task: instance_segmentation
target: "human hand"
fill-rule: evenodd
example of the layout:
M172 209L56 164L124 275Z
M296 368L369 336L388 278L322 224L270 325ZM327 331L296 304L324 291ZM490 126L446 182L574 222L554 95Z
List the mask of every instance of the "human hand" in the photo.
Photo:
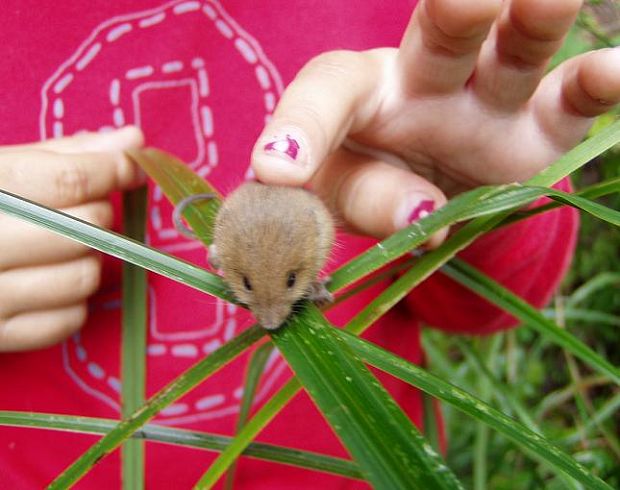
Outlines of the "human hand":
M541 170L580 141L596 117L620 101L620 49L605 49L570 59L545 76L545 68L574 21L582 2L578 0L420 0L398 49L386 48L360 52L338 51L320 55L305 66L283 94L271 122L264 129L253 150L253 168L260 181L288 185L310 185L354 231L382 238L446 202L446 198L479 185L524 181ZM363 154L350 150L356 143L382 151ZM428 246L438 246L446 232L435 235Z
M28 350L48 346L64 339L82 326L87 316L86 299L98 289L101 267L99 255L90 248L35 226L0 213L0 336L0 352ZM0 188L104 227L111 226L113 215L111 205L107 198L110 192L135 187L145 182L143 175L123 154L124 150L141 146L143 138L138 128L129 127L113 132L101 134L89 133L66 138L24 145L0 147Z

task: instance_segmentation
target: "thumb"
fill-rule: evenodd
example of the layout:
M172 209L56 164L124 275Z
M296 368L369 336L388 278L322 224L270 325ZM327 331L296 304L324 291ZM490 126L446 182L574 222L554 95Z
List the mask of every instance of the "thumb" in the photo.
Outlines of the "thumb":
M446 203L446 197L440 189L426 179L408 170L394 166L373 156L356 153L346 149L341 149L328 157L325 163L313 178L311 184L313 190L325 201L337 218L349 231L382 239L426 216ZM441 244L447 235L448 229L442 229L429 238L426 244L426 248L434 248Z
M309 62L285 90L272 118L259 137L252 152L252 167L259 181L271 184L300 186L306 184L324 161L327 155L339 147L347 134L363 126L373 112L372 95L380 69L379 59L372 52L334 51L320 55Z

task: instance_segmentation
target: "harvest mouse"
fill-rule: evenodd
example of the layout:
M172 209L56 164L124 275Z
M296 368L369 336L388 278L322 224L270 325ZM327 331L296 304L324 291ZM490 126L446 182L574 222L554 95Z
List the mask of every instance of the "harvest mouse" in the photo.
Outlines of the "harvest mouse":
M241 185L224 201L216 217L212 244L209 248L209 261L212 266L223 271L224 278L238 300L248 306L262 327L270 330L278 328L291 313L293 305L302 298L323 302L332 301L332 296L317 277L330 252L334 236L334 225L331 215L318 197L303 189L248 182ZM181 201L175 210L175 224L180 225Z

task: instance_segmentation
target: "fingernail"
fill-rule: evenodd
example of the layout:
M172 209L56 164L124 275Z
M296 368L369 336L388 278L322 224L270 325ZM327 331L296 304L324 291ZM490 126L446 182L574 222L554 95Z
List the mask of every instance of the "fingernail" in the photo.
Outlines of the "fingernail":
M408 196L397 210L395 217L395 225L397 229L402 229L414 222L427 216L435 210L435 202L427 196L419 193L415 193Z
M434 211L434 201L426 199L419 202L411 211L408 217L408 223L411 223L427 216Z
M266 143L263 146L263 151L268 154L275 156L283 157L292 162L298 164L304 164L302 145L302 138L290 131L283 131L278 134L266 139Z

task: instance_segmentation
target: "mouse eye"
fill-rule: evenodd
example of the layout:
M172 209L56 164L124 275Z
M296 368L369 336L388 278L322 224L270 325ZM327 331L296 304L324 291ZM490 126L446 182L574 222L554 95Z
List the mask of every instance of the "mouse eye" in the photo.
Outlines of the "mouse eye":
M287 278L287 287L290 288L294 286L296 282L297 274L295 271L290 271Z
M248 291L252 291L252 286L248 277L247 276L243 276L243 284L246 290Z

